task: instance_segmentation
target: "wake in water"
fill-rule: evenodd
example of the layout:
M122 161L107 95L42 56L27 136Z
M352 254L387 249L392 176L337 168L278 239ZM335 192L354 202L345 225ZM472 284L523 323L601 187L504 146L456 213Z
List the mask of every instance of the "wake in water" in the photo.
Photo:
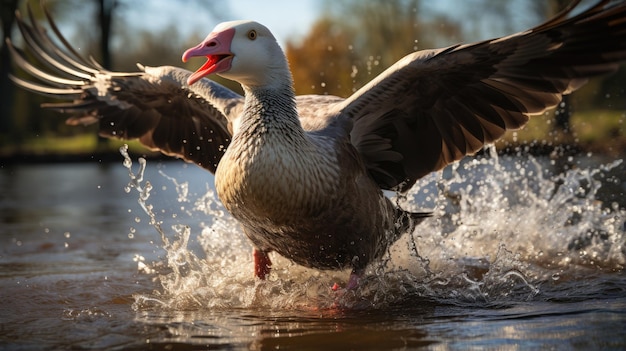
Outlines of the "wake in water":
M574 169L557 176L551 175L549 162L543 163L533 158L499 158L493 148L485 156L467 160L420 180L412 191L396 200L406 210L432 209L435 215L418 226L415 232L400 239L389 251L382 261L371 265L357 290L338 294L330 289L334 282L346 282L350 272L316 271L299 266L277 255L272 256L274 270L267 281L253 278L251 247L236 221L225 210L209 185L205 194L189 195L188 185L164 174L175 186L179 202L191 204L193 215L207 218L200 233L191 233L190 226L180 225L165 229L149 203L151 185L143 177L146 160L140 159L136 174L126 148L121 148L131 180L126 191L137 190L140 204L161 237L166 256L163 261L147 264L139 260L140 269L157 277L163 289L136 297L135 307L139 309L157 306L170 309L236 308L305 309L382 307L416 301L463 305L499 306L520 301L566 299L573 296L593 296L602 292L604 282L615 278L624 286L622 273L626 260L624 229L626 213L618 204L605 204L597 200L598 191L610 170L620 165L620 160L595 169ZM200 259L189 247L190 235L196 235L203 252Z

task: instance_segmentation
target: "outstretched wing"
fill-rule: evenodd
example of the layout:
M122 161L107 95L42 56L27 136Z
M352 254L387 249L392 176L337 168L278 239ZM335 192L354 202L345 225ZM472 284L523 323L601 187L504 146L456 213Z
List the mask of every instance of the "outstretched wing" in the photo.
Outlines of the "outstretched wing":
M17 22L28 50L36 60L34 64L28 61L25 56L8 42L15 63L37 81L31 81L12 76L14 82L25 89L66 101L44 104L43 107L73 114L66 122L73 125L99 123L99 131L102 136L124 139L137 139L148 148L195 163L213 172L230 142L232 132L231 125L234 119L238 118L243 108L243 97L206 78L190 88L185 82L191 72L175 67L140 67L144 71L133 73L122 73L105 70L96 61L83 59L62 36L46 11L51 27L64 48L54 43L43 28L35 22L29 10L30 24L23 21L18 14Z
M530 115L539 114L559 103L562 97L581 86L589 77L614 71L626 57L626 3L620 2L601 1L594 6L574 17L567 18L577 1L553 19L533 29L503 38L466 45L458 45L443 49L416 52L405 57L354 94L343 103L342 116L353 119L352 141L363 157L372 176L382 188L404 191L414 184L417 179L481 149L484 144L492 142L502 136L506 130L519 128L527 122Z

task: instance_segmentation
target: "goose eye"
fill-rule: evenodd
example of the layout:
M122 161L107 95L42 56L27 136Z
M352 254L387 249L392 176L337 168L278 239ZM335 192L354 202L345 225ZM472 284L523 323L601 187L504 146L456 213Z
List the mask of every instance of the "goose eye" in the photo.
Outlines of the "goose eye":
M247 35L250 40L255 40L257 37L257 32L254 30L250 30Z

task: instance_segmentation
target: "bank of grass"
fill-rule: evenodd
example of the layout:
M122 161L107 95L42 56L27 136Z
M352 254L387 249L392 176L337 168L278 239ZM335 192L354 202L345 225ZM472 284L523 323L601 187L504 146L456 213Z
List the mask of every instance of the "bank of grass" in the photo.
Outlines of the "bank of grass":
M32 137L24 141L18 145L13 144L0 146L0 156L7 157L23 156L24 157L32 156L36 157L49 155L58 156L76 156L119 152L119 148L124 144L129 145L129 150L133 153L138 154L155 155L159 154L149 150L143 146L136 140L124 141L113 139L99 139L97 135L89 133L70 136L57 136L53 135Z
M626 112L613 110L589 110L587 111L575 111L571 119L571 135L554 130L554 116L552 111L545 115L532 117L528 124L521 130L510 132L497 144L498 146L525 145L546 142L551 146L564 145L573 145L583 150L616 154L625 152L626 140Z
M592 111L585 111L574 114L572 124L575 132L580 142L601 143L607 138L610 139L626 138L626 112L621 111L601 110L594 110Z
M551 146L564 145L573 145L582 150L605 153L620 157L626 154L626 112L610 110L590 110L588 111L577 111L573 114L571 122L572 134L568 135L555 132L553 126L554 119L552 111L545 115L533 117L523 129L507 133L503 139L497 143L498 148L543 143ZM54 135L33 137L18 144L0 145L0 157L15 157L27 160L29 156L39 157L46 156L74 156L113 153L117 153L120 146L127 143L132 153L153 156L159 155L144 147L137 141L123 141L111 139L101 140L93 133L87 133L63 137Z

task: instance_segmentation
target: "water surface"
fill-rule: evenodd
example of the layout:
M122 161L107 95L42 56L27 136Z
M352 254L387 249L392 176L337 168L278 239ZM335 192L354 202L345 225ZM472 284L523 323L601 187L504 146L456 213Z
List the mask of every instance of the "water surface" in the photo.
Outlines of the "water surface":
M338 293L329 289L335 282L344 284L350 272L322 272L301 268L275 255L275 269L267 282L252 278L251 247L232 218L225 211L213 193L213 177L197 167L177 162L148 163L142 180L136 159L129 171L123 164L98 164L13 165L0 168L0 344L3 349L207 349L378 349L626 349L626 278L624 274L626 247L624 235L626 176L624 163L583 156L571 160L574 169L562 175L554 175L555 162L544 158L488 157L467 161L421 180L415 191L399 201L406 208L435 210L435 216L418 227L417 231L400 239L382 262L371 266L358 290Z

